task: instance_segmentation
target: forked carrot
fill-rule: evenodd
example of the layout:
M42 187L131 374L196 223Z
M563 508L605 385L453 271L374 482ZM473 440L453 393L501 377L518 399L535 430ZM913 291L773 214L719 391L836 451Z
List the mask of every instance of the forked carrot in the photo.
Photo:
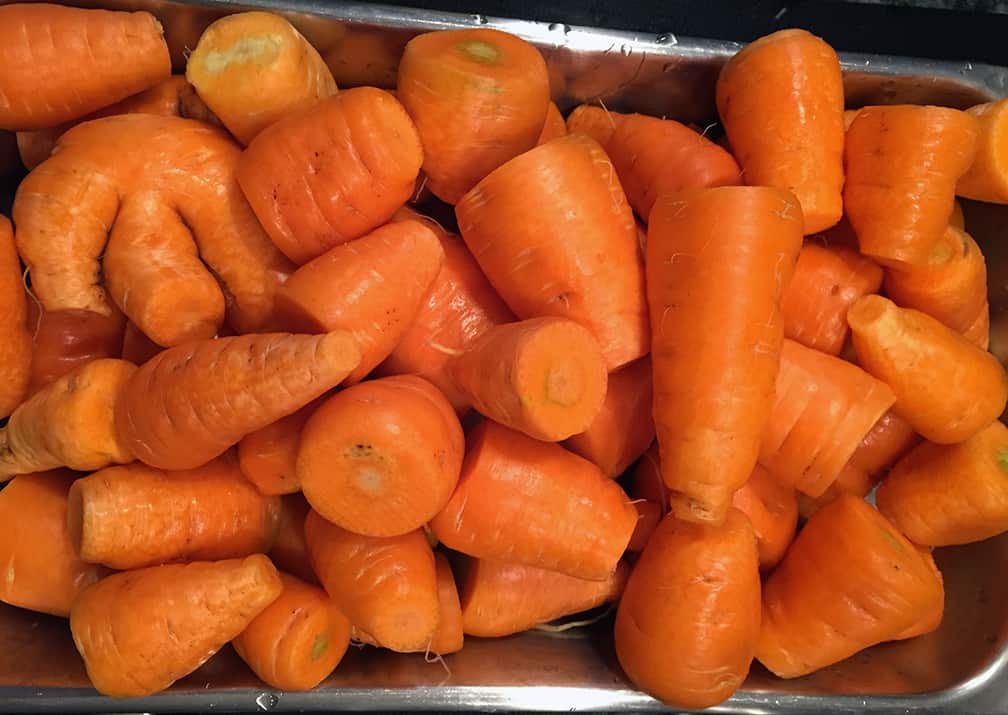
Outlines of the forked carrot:
M28 329L32 336L31 373L28 391L32 394L52 383L74 369L94 360L105 358L117 358L120 354L124 339L124 320L122 314L116 311L106 315L87 310L40 310L35 300L28 300Z
M127 322L123 333L121 358L137 365L142 364L156 355L163 350L162 346L155 343L131 322ZM93 313L94 316L103 317Z
M27 394L31 374L32 352L32 334L29 330L27 303L19 258L14 244L12 227L8 219L0 214L0 302L5 308L0 318L0 418L9 415L24 399Z
M267 426L244 436L239 443L237 453L242 474L264 495L287 494L300 491L301 485L296 473L296 462L298 449L305 424L321 402L315 401L294 412L281 418Z
M732 505L748 517L756 539L761 571L770 571L780 562L795 536L798 516L798 502L795 490L782 484L771 473L758 464L749 479L733 494Z
M981 201L1004 204L1008 202L1008 156L1004 139L1005 128L1008 124L1008 101L1000 100L971 107L966 112L977 119L979 131L976 154L970 167L959 179L956 185L956 193L961 196Z
M616 112L611 112L603 107L586 104L582 104L575 108L568 116L566 122L568 134L580 133L591 137L606 150L619 123L624 115Z
M435 555L439 608L439 620L430 647L430 652L440 655L447 655L461 650L464 644L464 627L460 599L452 569L447 557L438 551Z
M536 144L537 146L567 134L567 127L564 119L555 103L550 102L547 109L546 118Z
M301 493L282 495L278 512L276 536L268 554L279 569L310 583L318 583L318 579L311 564L304 535L304 523L310 507Z

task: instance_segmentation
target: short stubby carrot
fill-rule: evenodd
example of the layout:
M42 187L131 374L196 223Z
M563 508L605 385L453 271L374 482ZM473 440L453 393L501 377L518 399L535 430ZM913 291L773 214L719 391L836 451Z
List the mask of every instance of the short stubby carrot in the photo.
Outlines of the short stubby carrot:
M238 445L237 455L242 474L264 495L288 494L300 491L301 485L296 473L296 460L302 432L306 423L320 403L315 401L242 438Z
M467 451L459 484L447 505L429 524L435 536L447 547L478 558L494 558L547 569L590 580L605 580L612 574L629 541L637 520L637 513L618 484L604 476L593 464L555 444L538 441L491 421L484 421L467 434Z
M550 100L550 86L545 62L537 49L519 37L493 29L467 29L429 32L415 37L406 45L398 70L397 94L416 124L423 145L424 165L430 190L443 201L453 205L478 182L502 164L535 146L544 125Z
M716 91L718 112L747 184L773 186L792 192L800 204L804 218L804 234L812 234L830 227L840 220L843 209L841 190L844 184L843 150L844 146L844 93L840 64L835 50L820 38L800 29L787 29L765 36L746 46L725 65L718 79Z
M889 267L926 264L932 246L947 228L953 207L956 182L974 160L979 125L974 117L962 111L943 107L907 105L867 107L859 111L847 133L844 152L847 175L844 187L844 209L857 235L861 252Z
M162 346L155 343L131 322L127 322L123 334L121 355L123 359L138 365L142 364L163 350ZM92 313L92 315L98 316L99 314Z
M119 357L124 341L124 320L122 314L116 310L108 316L88 310L40 310L35 300L28 303L28 329L32 336L31 373L28 390L29 394L33 394L78 367L98 359Z
M729 508L722 526L686 522L670 514L658 526L632 572L617 611L615 626L615 648L621 666L635 685L674 708L700 709L716 705L731 696L748 675L760 628L760 581L756 543L747 518L738 510Z
M900 308L888 299L877 296L867 296L858 300L849 311L848 319L859 364L870 373L890 386L897 396L893 411L908 422L914 430L932 442L947 444L964 441L991 423L1003 412L1008 396L1008 381L1001 363L994 356L978 347L929 316L916 310Z
M956 193L961 196L976 200L1001 204L1008 203L1008 150L1004 138L1008 120L1008 100L999 100L970 107L966 112L977 119L979 130L976 154L970 167L958 180L956 187Z
M419 377L406 375L370 380L340 391L322 403L306 423L297 453L297 478L311 507L328 521L355 533L377 537L398 536L422 527L446 505L458 481L466 442L457 415L442 394L431 384Z
M555 103L549 102L545 121L536 144L537 146L567 134L567 127L563 117Z
M680 518L717 523L723 519L734 491L745 483L754 468L762 435L771 412L782 334L779 305L783 291L790 280L802 241L802 212L793 196L779 189L758 187L719 187L661 196L652 211L646 248L647 290L651 316L653 381L653 410L664 478L670 488L673 510Z
M772 672L782 678L796 678L837 662L875 644L896 638L931 613L943 586L939 575L920 551L866 501L851 495L844 495L818 510L807 522L779 566L764 584L762 624L756 658Z
M761 571L770 571L780 562L795 536L798 517L798 502L795 490L782 484L762 466L757 465L747 482L733 494L731 505L748 516L756 538Z
M566 122L568 135L577 133L588 135L601 145L604 149L608 149L609 143L624 115L620 113L610 111L600 106L582 104L575 108L568 116Z
M606 154L598 143L584 135L574 134L551 141L504 164L480 182L455 206L462 237L493 286L518 317L524 319L549 315L568 318L590 329L598 341L611 371L648 353L649 344L643 267L633 214Z
M268 555L279 569L311 583L318 583L318 579L311 564L304 535L304 523L310 507L301 493L282 495L278 514L276 535Z
M458 590L450 563L444 553L438 552L435 554L439 607L439 616L438 625L431 642L430 652L440 655L447 655L461 650L464 644L464 634L463 617Z
M240 634L250 622L282 593L282 582L273 564L262 554L243 559L160 566L114 574L86 589L74 604L70 614L70 624L74 642L84 661L90 680L99 692L115 697L135 697L156 693L197 669L218 650Z
M27 301L19 258L15 247L11 225L6 217L0 214L0 304L5 307L0 319L0 418L8 415L25 399L31 375L32 351L32 334L29 330Z

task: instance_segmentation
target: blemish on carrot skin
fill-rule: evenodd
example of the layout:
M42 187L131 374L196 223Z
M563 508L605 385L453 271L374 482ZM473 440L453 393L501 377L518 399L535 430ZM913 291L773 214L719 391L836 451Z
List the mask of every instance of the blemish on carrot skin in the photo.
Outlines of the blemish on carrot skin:
M1008 472L1008 446L997 449L995 457L999 467L1003 472Z
M321 633L315 636L311 652L311 658L313 661L319 659L327 650L329 642L328 634L324 633Z
M903 546L888 530L881 526L879 526L879 531L882 533L883 537L889 545L899 551L903 551Z

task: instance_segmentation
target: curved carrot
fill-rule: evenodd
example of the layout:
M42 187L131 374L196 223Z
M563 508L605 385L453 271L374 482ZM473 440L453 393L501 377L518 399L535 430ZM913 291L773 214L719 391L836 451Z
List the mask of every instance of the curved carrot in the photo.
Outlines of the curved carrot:
M170 75L171 63L160 23L148 12L129 13L79 9L50 4L8 4L0 9L0 66L5 67L0 82L0 129L31 130L54 126L82 116L144 90Z
M131 322L127 322L124 331L121 358L137 365L142 364L156 355L163 350L162 346L155 343ZM96 312L90 315L100 316Z
M20 262L14 243L12 227L8 219L0 214L0 304L5 307L0 319L0 418L9 415L24 399L28 391L32 360L32 335L29 331L28 320L28 310Z
M115 407L115 422L121 439L145 463L163 469L186 469L203 465L238 442L243 437L297 410L341 382L359 362L360 354L352 337L342 330L322 335L260 334L193 342L163 351L142 366L126 384Z
M75 644L82 657L93 685L99 692L116 697L127 697L149 695L164 689L180 678L194 671L229 641L238 636L256 616L281 594L282 584L276 569L264 555L255 555L244 559L161 566L114 574L89 587L74 604L69 618Z
M319 583L310 561L304 533L304 523L310 507L301 493L282 495L277 518L276 536L268 554L279 569L310 583Z
M868 107L861 109L847 133L844 152L847 175L844 190L844 208L857 235L861 251L887 267L927 264L929 251L948 226L953 207L956 182L972 162L976 147L978 128L977 120L964 112L950 108L906 105Z
M795 490L782 484L766 469L758 464L747 482L732 495L732 505L748 517L754 532L758 550L760 569L769 572L780 562L796 533L798 514L798 502Z
M546 118L536 144L537 146L567 134L567 127L564 119L555 103L550 102L547 109Z
M325 519L351 532L376 537L398 536L422 527L444 507L458 482L465 445L463 430L453 409L440 392L424 379L413 376L395 376L364 382L337 393L322 403L305 425L297 455L297 475L309 504Z
M874 376L886 382L897 395L893 410L927 440L944 444L964 441L996 419L1003 412L1008 396L1008 384L1004 369L994 356L977 347L933 318L915 310L900 308L881 296L867 296L858 300L849 311L848 318L859 363Z
M31 373L28 392L33 394L78 367L94 360L104 358L116 358L120 355L124 339L124 322L122 314L115 310L110 316L84 310L64 310L50 311L40 310L37 301L28 300L28 328L32 336Z
M648 353L647 314L642 263L632 211L614 175L614 169L601 147L585 135L569 135L531 150L500 167L476 185L455 207L462 236L492 285L520 319L550 315L569 318L590 329L598 341L611 371Z
M296 460L302 432L306 423L320 403L315 401L265 427L245 435L238 444L238 459L242 474L263 494L287 494L300 491L301 485L296 472Z
M721 187L661 196L651 214L646 251L647 289L652 325L653 406L664 480L671 489L673 510L681 519L721 522L735 490L745 482L754 468L764 427L770 416L782 334L779 310L780 297L790 278L801 244L801 212L793 196L778 189L755 187Z
M658 502L646 500L634 500L633 504L638 513L638 521L627 547L627 552L638 553L643 551L664 515L666 511Z
M743 682L750 668L760 628L760 583L756 544L749 522L742 513L729 507L722 526L688 523L669 514L659 525L632 572L617 611L615 627L615 648L621 665L634 684L674 708L700 709L718 704L729 697Z
M602 107L583 104L575 108L568 116L566 121L567 133L572 134L578 133L588 135L606 150L619 123L624 115L616 112L612 112Z
M468 433L467 451L459 484L445 508L429 524L435 536L447 547L475 557L501 559L548 569L589 580L605 580L612 574L632 535L638 517L619 485L606 477L594 465L557 445L536 440L486 420Z
M550 99L549 79L545 62L537 49L527 42L513 35L492 29L466 29L430 32L415 37L406 46L399 65L397 89L398 96L416 123L424 149L424 169L433 195L453 205L479 181L505 162L535 146L545 122Z
M804 234L812 234L830 227L840 220L843 209L841 190L844 185L844 93L839 60L833 48L821 39L801 29L787 29L765 36L746 46L725 65L719 76L716 89L718 110L733 151L741 166L746 184L778 187L792 192L800 204L804 218Z
M441 655L454 653L462 649L464 642L464 627L459 595L449 561L443 553L435 553L439 608L439 621L430 645L430 652Z
M955 192L960 196L981 201L1004 204L1008 202L1008 157L1003 137L1008 121L1008 100L1000 100L971 107L966 112L976 118L979 130L976 155L968 169L958 180Z
M779 678L794 678L837 662L865 648L895 638L931 613L943 583L925 557L876 510L858 497L842 495L816 512L798 535L781 564L764 584L762 624L756 658Z

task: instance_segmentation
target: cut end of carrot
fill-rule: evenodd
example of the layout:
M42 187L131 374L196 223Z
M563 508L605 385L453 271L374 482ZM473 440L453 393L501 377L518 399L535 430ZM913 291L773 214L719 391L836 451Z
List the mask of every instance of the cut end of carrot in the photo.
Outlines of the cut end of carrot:
M876 294L871 294L858 299L850 308L847 315L848 322L852 330L856 332L864 330L884 319L896 306L887 299Z
M483 64L491 65L499 62L502 54L500 48L488 42L481 40L472 40L460 43L457 46L458 51L470 60Z

